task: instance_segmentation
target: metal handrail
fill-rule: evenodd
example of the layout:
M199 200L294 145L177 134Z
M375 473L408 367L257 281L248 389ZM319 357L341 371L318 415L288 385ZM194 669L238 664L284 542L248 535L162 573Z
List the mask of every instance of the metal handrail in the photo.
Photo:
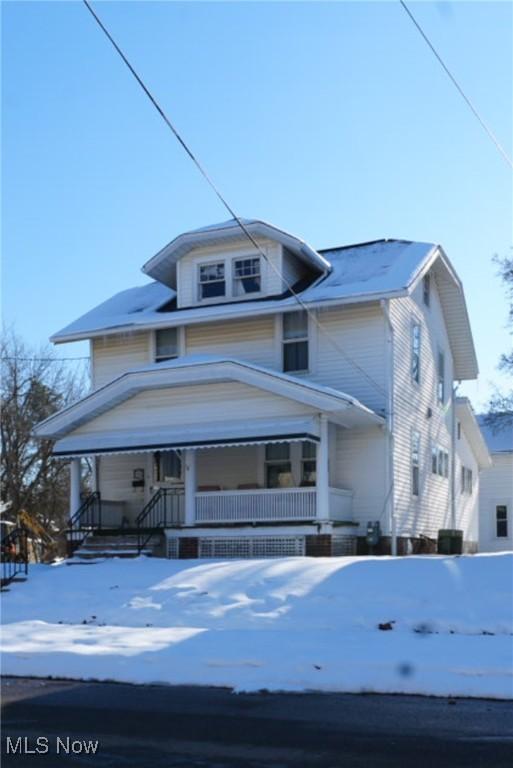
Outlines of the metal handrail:
M169 526L175 526L183 523L183 508L184 490L180 488L160 488L152 497L137 517L136 522L138 533L138 549L139 555L155 532Z
M102 505L100 492L96 492L90 493L78 509L68 521L67 538L70 555L82 542L89 531L102 529Z
M2 568L1 585L5 586L14 580L19 573L28 574L28 541L27 530L22 527L17 527L8 534L1 540L0 547L0 557Z

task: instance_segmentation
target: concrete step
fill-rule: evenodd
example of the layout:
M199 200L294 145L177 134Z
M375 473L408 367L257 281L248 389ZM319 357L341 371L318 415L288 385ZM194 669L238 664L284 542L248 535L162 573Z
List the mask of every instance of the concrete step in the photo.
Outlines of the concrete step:
M149 549L143 549L140 554L137 549L99 549L95 550L79 549L74 552L73 558L84 560L112 558L134 558L140 555L149 556L153 555L153 550Z

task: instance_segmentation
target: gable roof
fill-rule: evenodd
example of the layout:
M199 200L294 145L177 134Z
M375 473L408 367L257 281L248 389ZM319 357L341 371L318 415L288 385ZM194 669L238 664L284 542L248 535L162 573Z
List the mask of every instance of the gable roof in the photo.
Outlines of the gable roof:
M235 381L285 397L329 414L332 420L346 427L363 426L380 426L384 424L383 418L351 396L334 389L286 374L232 358L206 355L187 356L164 362L133 368L75 403L50 416L35 427L35 435L42 439L60 438L123 402L144 391L218 382Z
M462 284L442 248L432 243L397 240L381 240L316 252L304 242L268 223L250 219L243 219L253 235L266 235L282 242L300 258L325 271L307 287L298 287L302 301L310 307L338 305L398 298L409 295L428 270L432 268L436 277L455 365L455 379L460 380L476 378L478 371L477 361ZM209 321L219 321L298 310L297 300L289 291L279 296L268 296L257 299L178 308L168 306L176 297L175 290L159 281L116 294L51 337L52 342L61 343L121 332L185 325ZM168 275L178 259L193 247L241 237L240 227L232 220L180 235L144 266L142 270L153 276Z
M227 221L193 230L179 235L169 243L147 262L142 267L142 272L174 289L176 282L176 262L193 249L207 246L222 245L234 240L247 239L249 247L253 247L239 224L234 218ZM299 238L265 221L253 219L241 218L240 220L248 232L258 241L259 237L268 238L284 245L302 261L321 272L329 271L331 265L321 254Z
M476 417L489 450L491 454L498 453L513 453L513 419L512 414L508 413L496 414L494 418L494 426L487 424L487 415L483 414Z

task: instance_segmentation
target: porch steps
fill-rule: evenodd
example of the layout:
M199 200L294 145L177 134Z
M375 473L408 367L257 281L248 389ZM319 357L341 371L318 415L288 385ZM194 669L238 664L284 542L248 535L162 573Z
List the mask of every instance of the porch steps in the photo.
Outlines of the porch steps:
M98 534L94 534L86 538L74 553L73 560L94 560L117 557L120 558L134 558L140 555L153 556L156 548L160 543L160 537L157 535L153 536L149 541L145 543L145 547L140 553L138 550L138 537L135 535L122 533L113 535Z

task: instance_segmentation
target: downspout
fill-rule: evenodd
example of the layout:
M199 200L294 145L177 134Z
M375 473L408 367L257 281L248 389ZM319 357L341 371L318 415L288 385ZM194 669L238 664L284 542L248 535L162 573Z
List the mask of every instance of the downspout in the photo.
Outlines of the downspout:
M456 400L457 386L452 385L451 394L451 464L450 491L450 526L452 530L456 530Z
M388 299L380 301L388 329L387 338L386 371L387 382L386 387L387 393L386 416L387 445L386 477L388 521L391 540L391 556L397 556L397 537L395 511L394 453L394 330L390 316L390 303Z

